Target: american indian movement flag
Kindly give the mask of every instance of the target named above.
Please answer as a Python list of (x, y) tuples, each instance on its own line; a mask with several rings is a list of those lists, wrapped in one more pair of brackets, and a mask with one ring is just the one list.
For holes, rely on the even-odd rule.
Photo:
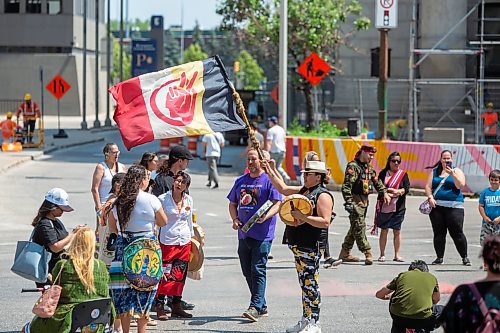
[(242, 129), (246, 127), (241, 117), (237, 114), (235, 104), (232, 97), (233, 90), (226, 71), (218, 55), (204, 60), (192, 62), (135, 77), (111, 87), (109, 90), (116, 102), (116, 106), (113, 117), (119, 128), (125, 147), (129, 150), (133, 147), (158, 139), (206, 134), (215, 132)]

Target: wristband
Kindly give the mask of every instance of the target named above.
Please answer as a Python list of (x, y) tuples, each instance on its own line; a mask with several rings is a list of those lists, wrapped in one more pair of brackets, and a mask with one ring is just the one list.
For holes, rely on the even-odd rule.
[(233, 223), (237, 220), (240, 220), (239, 217), (234, 218), (233, 221), (232, 219)]

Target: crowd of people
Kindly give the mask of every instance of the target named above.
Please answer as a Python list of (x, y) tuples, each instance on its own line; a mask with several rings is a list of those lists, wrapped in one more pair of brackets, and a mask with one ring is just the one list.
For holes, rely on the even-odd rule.
[[(92, 179), (91, 192), (95, 206), (97, 226), (95, 231), (81, 225), (69, 233), (60, 219), (63, 213), (72, 211), (67, 192), (57, 187), (48, 192), (32, 224), (34, 228), (33, 241), (46, 247), (53, 255), (48, 267), (52, 273), (42, 286), (58, 283), (64, 290), (56, 316), (47, 319), (35, 318), (27, 327), (31, 332), (68, 331), (71, 324), (71, 310), (81, 300), (111, 296), (114, 306), (114, 332), (129, 332), (134, 325), (139, 333), (145, 332), (148, 325), (157, 325), (148, 314), (156, 311), (157, 320), (168, 320), (168, 315), (191, 319), (193, 306), (182, 299), (189, 264), (194, 220), (194, 200), (189, 191), (192, 177), (185, 171), (193, 157), (187, 148), (181, 145), (171, 149), (167, 158), (146, 151), (139, 162), (127, 168), (119, 160), (120, 151), (115, 143), (107, 143), (103, 149), (104, 161), (97, 164)], [(328, 239), (329, 228), (334, 218), (334, 198), (326, 187), (332, 172), (316, 152), (307, 152), (304, 156), (301, 185), (291, 185), (289, 177), (281, 167), (282, 147), (273, 144), (281, 134), (277, 129), (275, 134), (269, 135), (271, 153), (252, 147), (246, 149), (247, 172), (236, 179), (228, 195), (228, 212), (238, 236), (238, 255), (242, 272), (250, 293), (249, 307), (241, 315), (253, 322), (269, 315), (266, 297), (266, 271), (279, 213), (286, 226), (282, 241), (291, 251), (299, 285), (302, 290), (302, 315), (297, 323), (287, 328), (286, 332), (321, 333), (320, 319), (321, 299), (319, 276), (321, 257), (325, 259), (323, 268), (336, 267), (345, 262), (357, 262), (361, 259), (351, 253), (355, 243), (364, 256), (365, 265), (373, 265), (372, 248), (366, 235), (366, 217), (369, 195), (374, 189), (378, 193), (373, 233), (380, 233), (378, 262), (385, 262), (388, 233), (392, 228), (394, 237), (394, 261), (405, 262), (401, 254), (401, 230), (405, 220), (406, 201), (411, 179), (402, 167), (404, 161), (398, 152), (391, 153), (383, 170), (378, 174), (370, 164), (377, 150), (372, 146), (363, 145), (346, 168), (342, 190), (345, 210), (349, 213), (350, 226), (337, 258), (331, 258)], [(500, 299), (500, 170), (493, 170), (489, 176), (490, 186), (481, 193), (478, 209), (483, 219), (480, 238), (483, 249), (482, 255), (487, 276), (484, 281), (457, 287), (446, 307), (438, 306), (440, 295), (438, 279), (430, 273), (426, 263), (419, 260), (411, 262), (410, 267), (377, 292), (376, 297), (390, 300), (389, 312), (393, 320), (392, 332), (405, 332), (407, 328), (430, 331), (441, 324), (447, 332), (472, 332), (488, 318), (488, 309), (499, 309)], [(453, 162), (452, 152), (444, 150), (430, 173), (425, 191), (431, 210), (429, 216), (433, 232), (433, 240), (436, 257), (432, 265), (443, 264), (446, 234), (450, 232), (463, 264), (470, 267), (467, 250), (467, 240), (463, 232), (464, 200), (462, 190), (466, 182), (464, 174)], [(209, 185), (219, 186), (218, 173), (213, 167), (216, 156), (209, 161)], [(204, 141), (208, 145), (221, 147), (220, 139), (215, 136)], [(283, 207), (288, 210), (289, 220), (283, 218)], [(459, 320), (467, 320), (467, 325), (456, 326)], [(277, 127), (277, 119), (269, 119), (270, 124)]]

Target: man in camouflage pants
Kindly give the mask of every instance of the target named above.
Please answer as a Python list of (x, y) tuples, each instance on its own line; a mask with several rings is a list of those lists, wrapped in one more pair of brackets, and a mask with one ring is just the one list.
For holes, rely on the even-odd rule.
[(359, 250), (365, 254), (365, 264), (370, 266), (373, 262), (371, 247), (366, 236), (366, 227), (365, 220), (368, 204), (368, 197), (371, 187), (370, 182), (374, 186), (378, 193), (383, 194), (385, 203), (390, 203), (390, 198), (383, 183), (377, 176), (376, 172), (370, 164), (377, 150), (371, 145), (363, 145), (357, 153), (354, 160), (349, 163), (346, 168), (345, 177), (342, 187), (342, 194), (345, 201), (344, 205), (345, 209), (349, 214), (350, 228), (344, 240), (339, 257), (344, 262), (358, 262), (359, 258), (352, 255), (350, 253), (355, 241)]

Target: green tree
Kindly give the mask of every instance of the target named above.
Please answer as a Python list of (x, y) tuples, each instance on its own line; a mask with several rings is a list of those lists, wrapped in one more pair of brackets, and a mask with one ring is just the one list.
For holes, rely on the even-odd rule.
[(193, 43), (185, 50), (184, 55), (184, 61), (185, 63), (195, 61), (206, 59), (208, 56), (202, 49), (199, 44)]
[(194, 26), (192, 35), (193, 39), (193, 43), (197, 44), (202, 48), (200, 49), (205, 49), (205, 44), (202, 31), (200, 27), (199, 23), (196, 19), (195, 24), (195, 26)]
[(259, 89), (260, 85), (260, 81), (265, 80), (264, 72), (263, 70), (249, 52), (242, 50), (239, 54), (237, 60), (240, 64), (240, 71), (236, 75), (237, 79), (243, 81), (243, 88), (250, 90), (255, 90)]
[(164, 64), (165, 68), (167, 68), (181, 64), (180, 63), (180, 47), (179, 40), (177, 40), (171, 30), (167, 28), (164, 35)]
[[(338, 72), (338, 47), (345, 45), (349, 47), (349, 39), (356, 31), (367, 29), (370, 25), (370, 21), (367, 17), (361, 16), (362, 7), (358, 0), (288, 0), (288, 52), (289, 58), (298, 67), (311, 52), (316, 52)], [(252, 43), (276, 52), (279, 45), (279, 28), (280, 24), (279, 11), (280, 0), (221, 0), (216, 11), (223, 17), (221, 28), (233, 31), (237, 30), (245, 32)], [(307, 122), (308, 129), (313, 127), (313, 120), (312, 85), (306, 80), (298, 76), (292, 76), (296, 78), (292, 82), (293, 86), (303, 92), (306, 100)]]
[[(120, 48), (119, 41), (115, 40), (113, 43), (113, 66), (111, 74), (111, 78), (114, 83), (119, 82), (120, 76)], [(126, 49), (124, 46), (123, 51), (123, 80), (128, 80), (131, 76), (131, 55), (126, 53)]]

